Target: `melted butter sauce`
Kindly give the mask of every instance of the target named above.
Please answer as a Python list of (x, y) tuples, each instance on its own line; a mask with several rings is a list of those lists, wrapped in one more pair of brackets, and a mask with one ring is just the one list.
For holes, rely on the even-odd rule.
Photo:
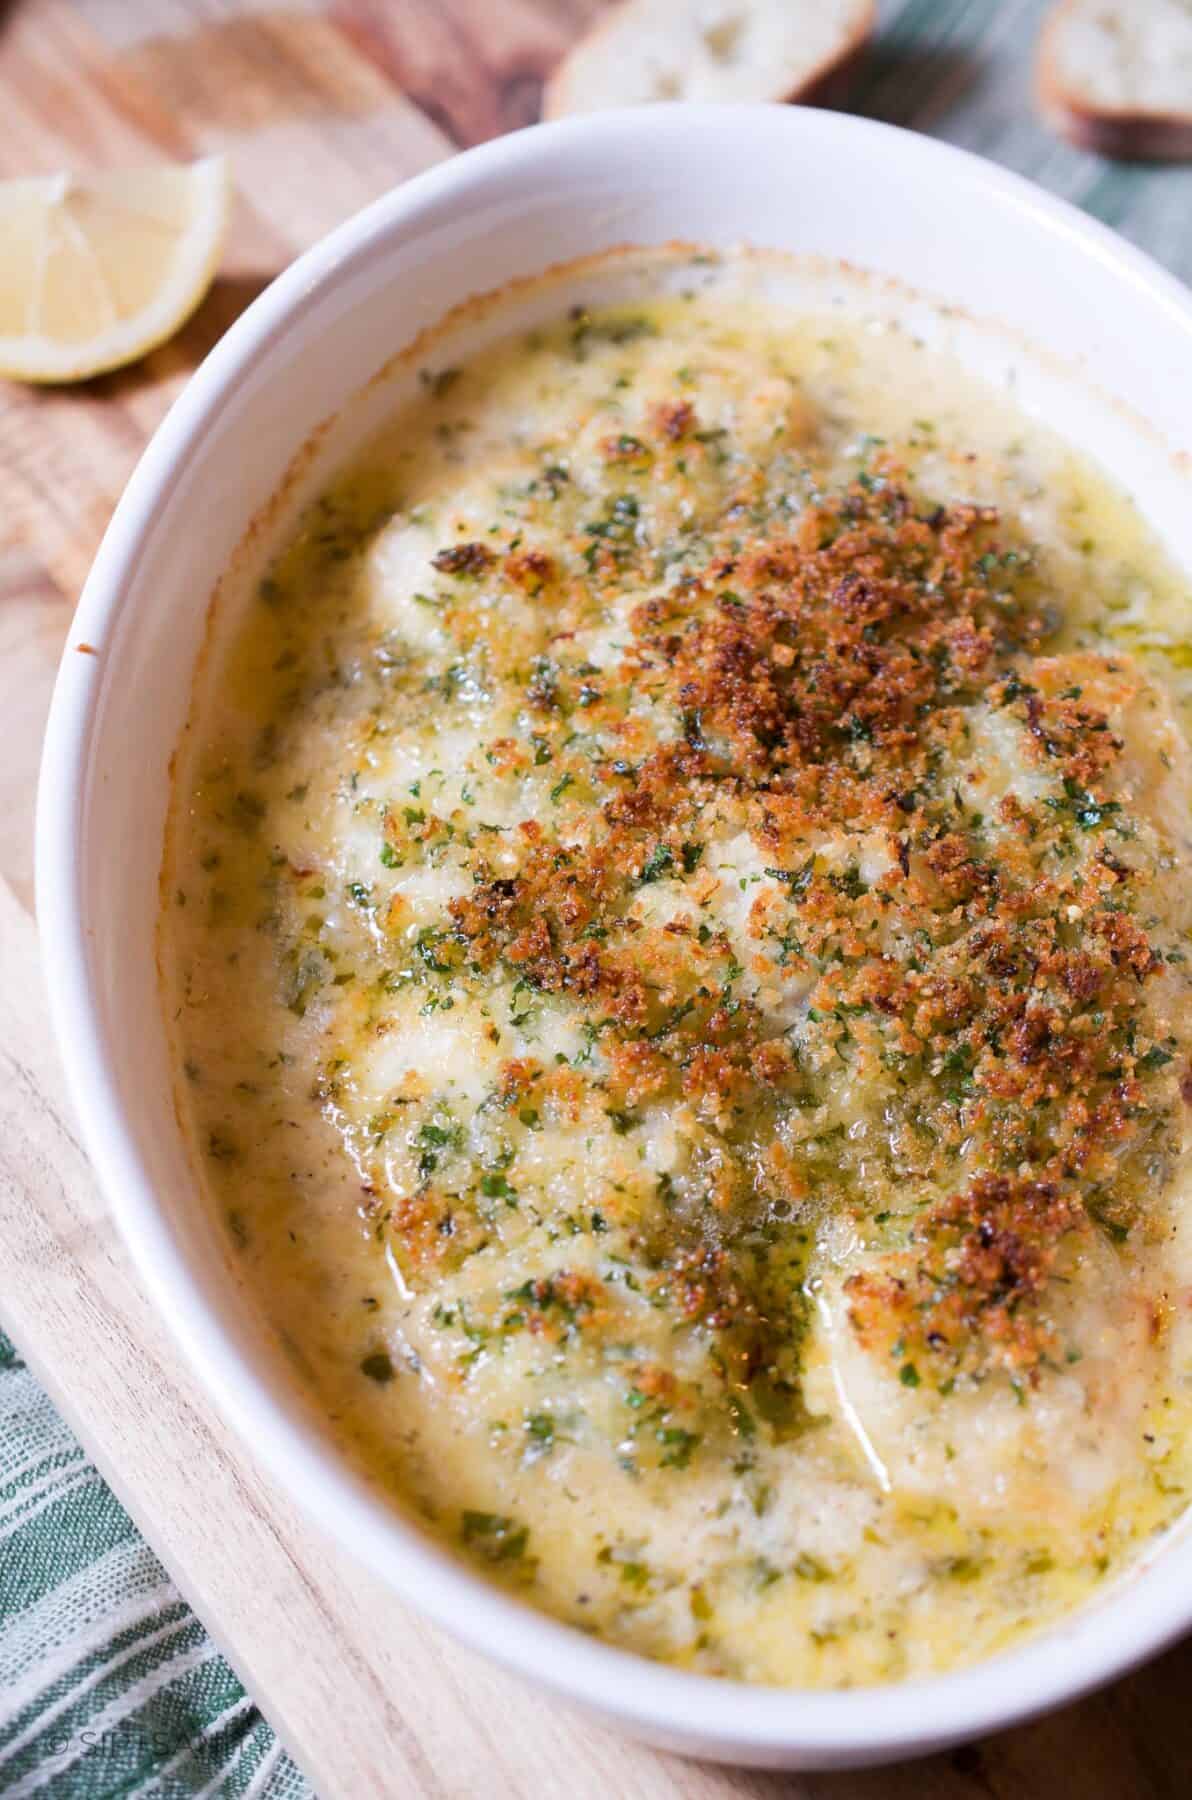
[[(308, 509), (249, 604), (219, 620), (179, 763), (163, 890), (161, 957), (184, 1119), (244, 1280), (348, 1454), (445, 1539), (544, 1609), (625, 1646), (703, 1672), (787, 1685), (841, 1686), (905, 1678), (987, 1656), (1085, 1600), (1183, 1511), (1192, 1478), (1192, 1243), (1179, 1074), (1186, 1066), (1188, 591), (1124, 494), (1001, 395), (869, 309), (759, 282), (746, 259), (641, 269), (613, 306), (583, 305), (456, 366), (446, 344), (423, 371), (422, 390)], [(893, 1267), (928, 1209), (988, 1159), (963, 1061), (953, 1082), (943, 1057), (897, 1079), (822, 1029), (809, 974), (758, 937), (756, 902), (793, 907), (731, 793), (709, 805), (698, 837), (649, 852), (618, 927), (669, 993), (716, 952), (715, 979), (789, 1050), (804, 1079), (798, 1103), (751, 1093), (743, 1105), (624, 1084), (599, 1012), (462, 946), (454, 904), (524, 869), (530, 824), (572, 849), (590, 844), (610, 759), (631, 764), (684, 728), (622, 665), (642, 600), (673, 595), (726, 546), (787, 532), (825, 497), (889, 482), (893, 460), (916, 497), (998, 506), (1009, 543), (1033, 549), (1027, 599), (1045, 621), (1042, 648), (1103, 702), (1125, 749), (1104, 817), (1033, 760), (1019, 716), (970, 696), (968, 738), (946, 771), (995, 853), (999, 796), (1046, 811), (1084, 806), (1065, 852), (1079, 864), (1127, 832), (1162, 970), (1135, 1025), (1148, 1129), (1097, 1189), (1102, 1224), (1074, 1238), (1044, 1303), (1049, 1352), (1022, 1377), (1000, 1362), (950, 1371), (898, 1341), (872, 1348), (857, 1327), (850, 1277)], [(809, 881), (874, 892), (891, 873), (886, 834), (843, 829), (814, 842)], [(699, 1287), (717, 1254), (728, 1259), (727, 1327)], [(779, 1196), (766, 1161), (776, 1143), (794, 1177)], [(681, 1024), (650, 1015), (651, 1043)]]

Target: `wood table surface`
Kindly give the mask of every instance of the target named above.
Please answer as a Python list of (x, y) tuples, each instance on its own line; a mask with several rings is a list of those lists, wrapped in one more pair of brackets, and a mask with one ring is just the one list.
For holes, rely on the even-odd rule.
[[(50, 684), (79, 588), (115, 501), (145, 440), (198, 360), (248, 302), (302, 247), (386, 188), (460, 147), (534, 119), (543, 75), (602, 5), (599, 0), (223, 0), (0, 0), (0, 177), (229, 151), (238, 193), (229, 253), (208, 299), (181, 335), (132, 369), (66, 390), (28, 391), (0, 384), (0, 1150), (0, 1317), (325, 1800), (443, 1797), (692, 1800), (781, 1795), (838, 1800), (1064, 1800), (1187, 1800), (1192, 1793), (1192, 1640), (1083, 1704), (945, 1756), (870, 1773), (772, 1776), (696, 1765), (631, 1745), (490, 1667), (409, 1612), (310, 1525), (218, 1420), (142, 1296), (76, 1141), (45, 1019), (32, 911), (31, 801)], [(1052, 145), (1028, 118), (1029, 44), (1042, 0), (886, 0), (883, 37), (861, 79), (865, 109), (1005, 153), (1180, 263), (1192, 250), (1180, 223), (1192, 214), (1192, 175), (1121, 172)]]

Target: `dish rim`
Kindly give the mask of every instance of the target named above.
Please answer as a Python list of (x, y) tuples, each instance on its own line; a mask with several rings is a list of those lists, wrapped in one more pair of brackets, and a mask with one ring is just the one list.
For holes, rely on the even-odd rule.
[(687, 1673), (601, 1642), (532, 1608), (473, 1572), (384, 1501), (286, 1404), (282, 1383), (242, 1356), (174, 1235), (149, 1183), (109, 1065), (86, 925), (83, 856), (89, 761), (103, 679), (101, 659), (76, 652), (111, 635), (126, 601), (142, 548), (223, 401), (272, 340), (350, 262), (460, 196), (479, 179), (502, 178), (516, 188), (568, 140), (676, 142), (691, 131), (746, 129), (758, 114), (784, 113), (830, 143), (835, 132), (871, 137), (875, 151), (954, 170), (979, 195), (993, 194), (1124, 277), (1144, 305), (1158, 305), (1192, 342), (1192, 294), (1150, 258), (1074, 207), (974, 154), (873, 120), (776, 106), (675, 104), (618, 110), (534, 126), (447, 159), (379, 198), (301, 255), (241, 315), (198, 368), (145, 449), (111, 520), (79, 602), (56, 681), (42, 760), (37, 809), (37, 903), (51, 1018), (88, 1154), (138, 1273), (204, 1389), (227, 1420), (322, 1527), (415, 1605), (470, 1646), (654, 1742), (725, 1759), (807, 1767), (891, 1759), (999, 1728), (1075, 1698), (1153, 1654), (1192, 1624), (1192, 1584), (1154, 1579), (1155, 1563), (1192, 1565), (1192, 1534), (1160, 1539), (1113, 1589), (1024, 1644), (965, 1669), (894, 1685), (839, 1691), (769, 1688)]

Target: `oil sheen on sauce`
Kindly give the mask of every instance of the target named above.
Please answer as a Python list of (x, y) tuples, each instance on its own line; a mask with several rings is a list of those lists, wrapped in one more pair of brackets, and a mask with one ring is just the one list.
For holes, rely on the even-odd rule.
[(433, 1532), (534, 1604), (610, 1641), (687, 1668), (757, 1682), (832, 1687), (922, 1675), (987, 1656), (1094, 1595), (1183, 1510), (1189, 1485), (1192, 1257), (1186, 1150), (1189, 801), (1187, 587), (1118, 488), (993, 388), (855, 297), (833, 303), (740, 259), (658, 260), (560, 283), (553, 322), (457, 360), (448, 336), (426, 355), (418, 393), (304, 514), (251, 599), (217, 618), (177, 767), (159, 946), (183, 1118), (238, 1273), (346, 1452)]

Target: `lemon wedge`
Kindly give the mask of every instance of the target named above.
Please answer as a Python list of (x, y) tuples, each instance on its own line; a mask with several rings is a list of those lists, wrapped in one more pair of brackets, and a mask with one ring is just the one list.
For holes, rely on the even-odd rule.
[(214, 276), (224, 240), (229, 209), (229, 182), (226, 158), (212, 157), (187, 165), (167, 165), (82, 178), (67, 174), (0, 181), (0, 374), (31, 382), (65, 382), (86, 378), (132, 362), (169, 337), (200, 303)]

